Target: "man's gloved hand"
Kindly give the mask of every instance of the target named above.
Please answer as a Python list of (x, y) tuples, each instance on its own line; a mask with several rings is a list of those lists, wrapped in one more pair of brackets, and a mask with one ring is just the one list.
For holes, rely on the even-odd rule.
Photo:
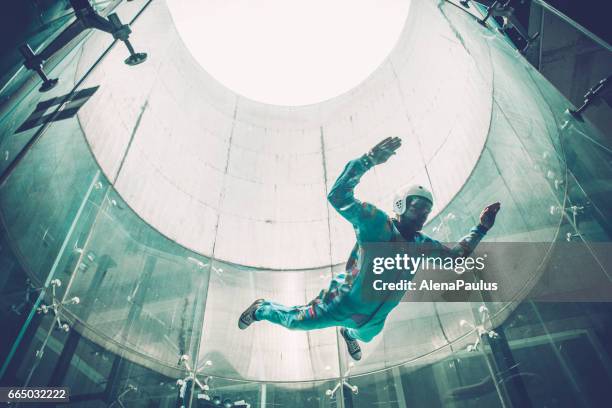
[(370, 150), (366, 155), (373, 165), (381, 164), (387, 161), (395, 152), (401, 145), (401, 139), (398, 137), (388, 137), (379, 143)]
[(494, 225), (495, 220), (497, 212), (499, 211), (501, 206), (499, 202), (494, 203), (488, 206), (481, 212), (480, 217), (480, 224), (488, 230)]

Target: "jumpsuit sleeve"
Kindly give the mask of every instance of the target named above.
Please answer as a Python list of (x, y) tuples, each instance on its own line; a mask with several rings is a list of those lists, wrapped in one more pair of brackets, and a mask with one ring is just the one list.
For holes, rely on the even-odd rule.
[(468, 257), (475, 249), (486, 234), (487, 230), (485, 227), (479, 224), (471, 229), (469, 233), (460, 240), (456, 245), (451, 248), (444, 245), (438, 241), (432, 240), (434, 244), (441, 253), (442, 256), (456, 258)]
[(358, 242), (369, 242), (386, 241), (390, 238), (392, 231), (391, 222), (386, 213), (376, 207), (372, 204), (358, 200), (354, 195), (354, 190), (361, 178), (373, 165), (370, 159), (365, 155), (357, 159), (352, 160), (348, 163), (328, 194), (328, 200), (335, 210), (353, 225), (356, 233)]

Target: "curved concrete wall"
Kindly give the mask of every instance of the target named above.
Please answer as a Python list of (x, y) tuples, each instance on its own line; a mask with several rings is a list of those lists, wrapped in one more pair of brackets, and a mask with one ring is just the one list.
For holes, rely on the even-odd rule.
[[(191, 56), (175, 29), (165, 2), (154, 2), (134, 25), (134, 42), (151, 53), (147, 63), (133, 69), (122, 64), (124, 48), (115, 49), (88, 78), (87, 84), (101, 85), (99, 90), (79, 113), (79, 119), (96, 159), (121, 196), (144, 220), (171, 239), (203, 255), (246, 266), (277, 269), (313, 268), (344, 262), (355, 240), (350, 227), (326, 202), (327, 192), (348, 160), (356, 158), (386, 136), (402, 136), (404, 145), (393, 160), (366, 175), (358, 189), (359, 197), (389, 211), (393, 190), (408, 182), (430, 185), (437, 199), (434, 213), (445, 207), (466, 180), (478, 158), (488, 134), (492, 103), (492, 71), (484, 42), (468, 50), (433, 3), (413, 2), (404, 30), (391, 55), (367, 80), (346, 94), (315, 105), (300, 107), (271, 106), (245, 99), (218, 84)], [(84, 55), (100, 52), (94, 40), (84, 46)]]

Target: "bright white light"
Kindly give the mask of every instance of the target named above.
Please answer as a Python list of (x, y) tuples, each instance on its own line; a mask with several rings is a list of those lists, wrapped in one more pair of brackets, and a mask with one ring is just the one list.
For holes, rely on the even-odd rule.
[(180, 35), (195, 58), (213, 77), (235, 92), (251, 99), (272, 104), (296, 106), (315, 103), (334, 97), (351, 89), (369, 76), (385, 59), (397, 42), (409, 10), (410, 0), (168, 0), (168, 4)]

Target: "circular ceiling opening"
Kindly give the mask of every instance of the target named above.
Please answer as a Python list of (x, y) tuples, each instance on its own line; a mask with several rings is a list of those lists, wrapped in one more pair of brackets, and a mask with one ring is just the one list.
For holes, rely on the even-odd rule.
[(253, 100), (275, 105), (294, 106), (313, 104), (335, 97), (353, 88), (369, 76), (385, 59), (397, 42), (407, 16), (410, 2), (403, 0), (283, 0), (168, 0), (168, 5), (180, 35), (194, 57), (207, 72), (232, 91)]

